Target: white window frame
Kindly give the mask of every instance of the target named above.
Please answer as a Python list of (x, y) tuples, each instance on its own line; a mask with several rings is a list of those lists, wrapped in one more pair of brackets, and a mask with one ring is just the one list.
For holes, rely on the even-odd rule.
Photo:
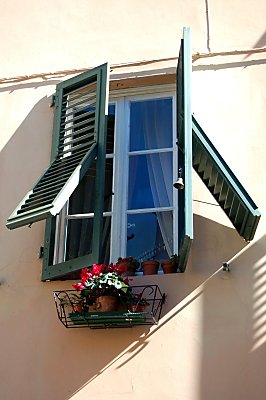
[[(176, 97), (174, 91), (157, 91), (153, 90), (148, 93), (140, 90), (138, 94), (135, 88), (134, 93), (121, 93), (119, 99), (117, 94), (115, 97), (110, 96), (110, 104), (115, 104), (116, 111), (116, 115), (114, 159), (113, 182), (113, 190), (114, 194), (112, 210), (111, 239), (110, 260), (115, 263), (119, 257), (126, 257), (127, 235), (127, 215), (131, 214), (146, 213), (150, 211), (157, 211), (155, 209), (127, 210), (128, 198), (128, 181), (129, 159), (130, 155), (152, 154), (161, 152), (172, 152), (173, 156), (173, 177), (177, 176), (177, 156), (176, 133)], [(140, 101), (158, 99), (163, 98), (172, 98), (172, 113), (173, 117), (172, 124), (173, 140), (172, 147), (159, 150), (145, 150), (129, 152), (130, 115), (130, 102), (135, 101)], [(177, 191), (173, 189), (173, 207), (160, 207), (160, 211), (173, 211), (173, 253), (178, 253), (178, 235), (177, 214), (178, 200)], [(123, 196), (117, 195), (124, 192)]]

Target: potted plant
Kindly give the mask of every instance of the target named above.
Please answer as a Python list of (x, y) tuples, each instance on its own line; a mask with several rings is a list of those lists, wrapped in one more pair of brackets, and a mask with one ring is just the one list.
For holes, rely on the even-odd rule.
[(166, 260), (161, 264), (162, 266), (162, 268), (165, 274), (172, 273), (178, 272), (177, 271), (179, 263), (179, 257), (175, 254), (171, 256), (170, 259)]
[(125, 273), (124, 271), (122, 275), (123, 276), (131, 276), (135, 275), (135, 273), (140, 264), (136, 259), (132, 257), (128, 257), (124, 258), (119, 257), (117, 262), (116, 264), (119, 268), (122, 267), (122, 268), (126, 267)]
[(157, 274), (159, 266), (159, 262), (157, 260), (149, 259), (144, 261), (141, 264), (144, 276), (145, 275)]
[(130, 292), (128, 296), (128, 310), (131, 312), (144, 312), (145, 309), (148, 304), (149, 306), (149, 303), (146, 298), (142, 297), (142, 293), (134, 293), (134, 294)]
[(69, 307), (74, 312), (79, 312), (88, 311), (88, 306), (85, 301), (85, 298), (80, 297), (80, 295), (71, 293), (65, 292), (61, 298), (60, 296), (60, 303), (62, 307)]
[(87, 307), (93, 305), (95, 310), (99, 312), (103, 312), (116, 311), (118, 308), (121, 301), (126, 295), (128, 288), (127, 278), (123, 278), (122, 275), (125, 271), (125, 267), (115, 265), (111, 264), (108, 266), (104, 264), (94, 264), (92, 267), (83, 269), (81, 273), (81, 282), (72, 285), (79, 293), (79, 298), (84, 300)]

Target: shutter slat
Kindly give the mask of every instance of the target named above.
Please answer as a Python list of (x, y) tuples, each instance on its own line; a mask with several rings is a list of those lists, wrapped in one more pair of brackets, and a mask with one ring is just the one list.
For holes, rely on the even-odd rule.
[[(60, 139), (64, 139), (64, 137), (67, 131), (71, 131), (70, 135), (74, 133), (73, 128), (74, 125), (75, 127), (75, 131), (81, 126), (83, 126), (85, 122), (87, 125), (88, 129), (95, 129), (93, 124), (92, 126), (91, 122), (95, 123), (94, 122), (95, 118), (94, 116), (84, 121), (83, 121), (76, 123), (76, 119), (74, 117), (73, 120), (73, 125), (68, 121), (65, 123), (66, 127), (64, 125), (64, 127), (60, 132)], [(91, 115), (96, 113), (94, 112), (95, 113), (91, 113)]]
[[(83, 111), (80, 115), (76, 115), (78, 114), (74, 112), (72, 113), (74, 116), (73, 118), (69, 118), (69, 116), (68, 115), (67, 123), (73, 123), (74, 120), (76, 125), (77, 124), (79, 120), (83, 119), (81, 120), (87, 119), (88, 123), (92, 121), (94, 121), (94, 116), (92, 117), (90, 116), (95, 114), (95, 110), (91, 110), (89, 111)], [(86, 110), (86, 108), (84, 109)]]
[(76, 128), (74, 132), (72, 127), (72, 129), (71, 133), (66, 133), (68, 129), (65, 130), (64, 132), (65, 132), (64, 136), (60, 137), (60, 142), (64, 142), (66, 140), (71, 137), (75, 137), (80, 135), (81, 133), (85, 132), (89, 132), (94, 131), (90, 134), (93, 135), (94, 135), (95, 126), (86, 126), (85, 128), (77, 129)]
[(82, 90), (84, 91), (79, 90), (77, 95), (76, 95), (69, 93), (63, 96), (63, 106), (67, 106), (66, 105), (68, 102), (73, 103), (71, 102), (75, 103), (75, 101), (83, 98), (88, 96), (90, 93), (94, 93), (95, 91), (95, 83), (94, 86), (89, 88), (89, 90)]
[(36, 205), (34, 204), (27, 207), (26, 208), (23, 204), (21, 207), (18, 211), (17, 214), (20, 215), (20, 214), (24, 215), (24, 214), (29, 212), (33, 210), (36, 210), (36, 208), (41, 208), (45, 206), (46, 208), (48, 207), (52, 207), (52, 203), (49, 201), (43, 201), (40, 207), (36, 207)]
[[(75, 151), (77, 149), (76, 144), (80, 142), (85, 140), (92, 143), (95, 142), (94, 137), (94, 133), (86, 134), (81, 135), (83, 136), (78, 136), (77, 133), (81, 131), (77, 131), (75, 135), (72, 135), (72, 140), (70, 140), (60, 145), (59, 148), (64, 147), (71, 146), (71, 150)], [(84, 131), (85, 131), (86, 128), (84, 128)], [(87, 128), (86, 132), (88, 131), (88, 129)], [(72, 146), (73, 145), (75, 146)]]
[[(64, 92), (63, 97), (62, 95), (64, 102), (68, 95), (71, 99), (76, 97), (83, 93), (86, 95), (87, 92), (92, 92), (90, 91), (95, 90), (97, 89), (96, 82), (94, 79), (90, 82), (85, 82), (87, 83), (82, 86), (79, 86), (77, 89), (77, 85), (73, 85), (76, 87), (72, 89), (66, 88), (66, 90)], [(78, 77), (86, 74), (86, 73), (85, 74), (81, 74), (76, 78), (80, 78)]]
[[(77, 106), (81, 111), (83, 109), (89, 108), (96, 105), (96, 99), (95, 92), (92, 96), (86, 97), (82, 100), (78, 102), (73, 102), (71, 101), (66, 104), (71, 104), (67, 106), (62, 108), (62, 112), (65, 112), (65, 115), (68, 116), (68, 115), (73, 113), (73, 111), (72, 110), (69, 114), (67, 111), (67, 110), (71, 110), (76, 109)], [(78, 107), (78, 106), (83, 105), (84, 103), (84, 107)]]
[[(45, 193), (49, 192), (50, 193), (55, 190), (59, 187), (61, 188), (65, 180), (65, 174), (63, 177), (48, 183), (48, 184), (42, 187), (37, 191), (33, 192), (29, 197), (29, 200), (32, 200), (45, 195)], [(68, 175), (68, 178), (71, 174), (71, 171)]]
[[(83, 148), (88, 149), (88, 145), (90, 145), (90, 148), (95, 142), (95, 141), (90, 140), (85, 143), (77, 145), (71, 148), (67, 148), (68, 147), (68, 143), (67, 143), (63, 146), (59, 146), (59, 148), (61, 151), (61, 156), (69, 155), (70, 158), (73, 153), (74, 155), (77, 150), (85, 149)], [(65, 150), (62, 149), (64, 149), (65, 147)]]

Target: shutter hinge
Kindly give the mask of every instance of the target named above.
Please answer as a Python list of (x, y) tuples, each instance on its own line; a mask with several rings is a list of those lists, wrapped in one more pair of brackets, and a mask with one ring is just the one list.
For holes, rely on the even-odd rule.
[(44, 247), (42, 246), (41, 245), (39, 249), (38, 256), (39, 258), (43, 258), (44, 254)]
[(51, 108), (55, 106), (58, 107), (58, 95), (54, 94), (51, 96), (51, 100), (50, 107)]
[(51, 97), (51, 101), (49, 106), (50, 106), (51, 109), (55, 104), (55, 97), (54, 93)]

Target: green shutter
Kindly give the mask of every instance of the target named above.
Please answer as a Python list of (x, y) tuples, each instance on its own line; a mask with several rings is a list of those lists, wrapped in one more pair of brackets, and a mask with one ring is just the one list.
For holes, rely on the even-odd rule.
[(239, 234), (247, 241), (252, 240), (254, 236), (260, 217), (260, 213), (256, 205), (220, 155), (193, 116), (192, 126), (193, 130), (193, 166), (197, 173), (228, 217)]
[[(33, 189), (28, 193), (9, 218), (6, 226), (11, 229), (26, 225), (58, 214), (75, 189), (94, 159), (99, 156), (99, 151), (105, 152), (105, 131), (104, 133), (106, 98), (107, 63), (94, 69), (58, 84), (56, 92), (56, 105), (54, 119), (53, 142), (51, 160), (51, 164), (39, 180)], [(76, 112), (76, 109), (83, 110), (82, 122)], [(86, 121), (83, 120), (86, 115)]]
[(193, 223), (192, 200), (192, 129), (191, 106), (191, 94), (190, 90), (191, 80), (191, 72), (192, 68), (191, 63), (190, 36), (190, 28), (184, 28), (183, 33), (183, 38), (181, 42), (177, 70), (177, 130), (178, 152), (178, 165), (182, 172), (182, 176), (185, 185), (183, 190), (178, 190), (178, 232), (179, 254), (179, 266), (181, 271), (185, 270), (193, 238)]

